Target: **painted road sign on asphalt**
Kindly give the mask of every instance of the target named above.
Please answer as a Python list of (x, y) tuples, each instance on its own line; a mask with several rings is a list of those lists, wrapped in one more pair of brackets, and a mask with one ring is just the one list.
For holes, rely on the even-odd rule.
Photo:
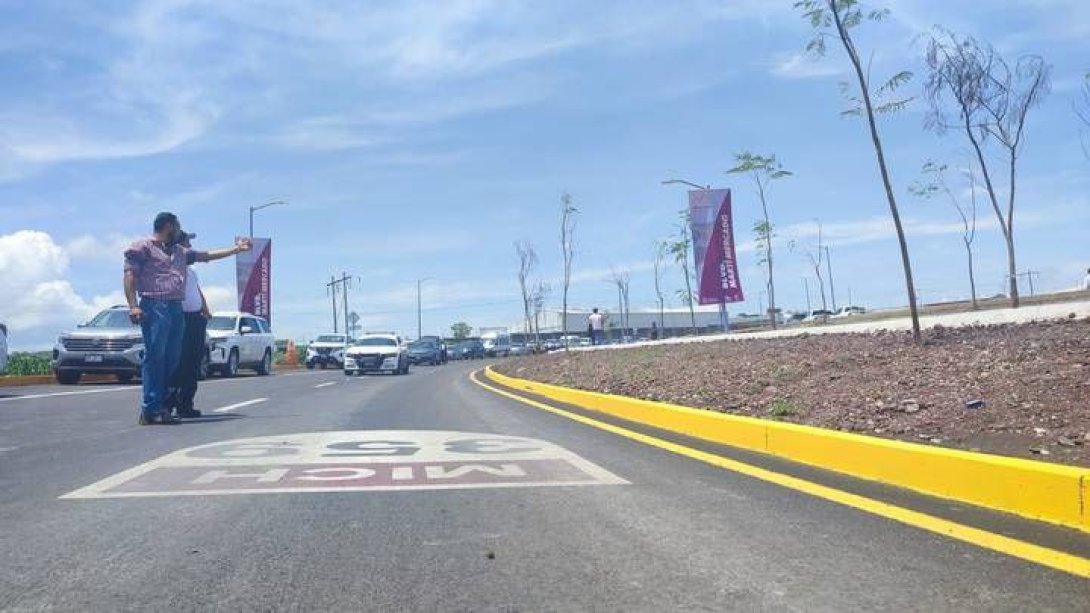
[(505, 435), (440, 431), (339, 431), (232, 440), (179, 450), (60, 497), (66, 499), (305, 492), (331, 492), (625, 484), (624, 480), (569, 451), (546, 441)]

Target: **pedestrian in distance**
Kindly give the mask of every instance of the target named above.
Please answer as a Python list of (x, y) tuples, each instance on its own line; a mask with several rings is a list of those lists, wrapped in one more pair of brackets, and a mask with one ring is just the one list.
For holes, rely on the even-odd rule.
[(659, 340), (659, 330), (656, 322), (652, 320), (651, 325), (651, 329), (650, 334), (652, 340)]
[(1083, 291), (1090, 291), (1090, 269), (1088, 269), (1083, 281), (1082, 286)]
[(153, 223), (153, 236), (135, 241), (124, 253), (124, 268), (123, 283), (131, 321), (141, 326), (144, 348), (144, 356), (141, 369), (142, 389), (139, 423), (143, 425), (178, 423), (165, 404), (168, 385), (181, 357), (184, 326), (182, 303), (185, 296), (186, 267), (196, 262), (208, 262), (232, 256), (252, 248), (249, 239), (237, 239), (234, 247), (204, 252), (187, 249), (180, 244), (182, 231), (180, 222), (173, 213), (164, 212), (157, 215)]
[[(193, 407), (200, 378), (202, 365), (206, 350), (206, 336), (207, 322), (212, 317), (207, 301), (200, 287), (199, 277), (192, 266), (187, 266), (184, 297), (182, 303), (182, 308), (184, 321), (181, 354), (178, 365), (173, 374), (166, 404), (166, 408), (173, 411), (178, 418), (201, 418), (201, 412)], [(197, 235), (182, 231), (179, 236), (179, 245), (186, 249), (191, 249), (191, 241)]]
[(604, 338), (604, 334), (605, 318), (604, 314), (600, 313), (598, 308), (593, 308), (591, 313), (588, 317), (588, 324), (591, 335), (592, 344), (596, 346), (603, 344)]

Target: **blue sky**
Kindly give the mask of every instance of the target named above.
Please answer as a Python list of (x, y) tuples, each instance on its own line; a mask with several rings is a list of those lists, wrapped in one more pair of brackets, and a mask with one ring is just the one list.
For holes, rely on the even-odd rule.
[[(759, 208), (749, 183), (723, 173), (741, 149), (775, 154), (795, 175), (775, 185), (769, 195), (778, 234), (777, 277), (780, 306), (803, 309), (804, 247), (813, 243), (814, 219), (821, 219), (833, 259), (838, 301), (878, 306), (904, 302), (898, 253), (865, 127), (858, 119), (840, 119), (846, 62), (838, 48), (818, 62), (800, 54), (811, 33), (788, 1), (566, 2), (470, 1), (367, 3), (145, 1), (133, 2), (0, 2), (0, 319), (12, 326), (15, 347), (40, 347), (99, 307), (120, 300), (120, 249), (146, 231), (157, 210), (174, 210), (205, 247), (224, 245), (246, 230), (247, 206), (281, 198), (291, 204), (258, 213), (256, 234), (274, 237), (274, 325), (280, 335), (304, 339), (330, 327), (325, 281), (342, 270), (360, 278), (350, 298), (367, 327), (415, 332), (415, 278), (430, 277), (424, 291), (426, 331), (440, 332), (459, 319), (477, 326), (510, 323), (520, 316), (513, 241), (530, 240), (541, 255), (538, 276), (559, 286), (558, 202), (566, 189), (580, 209), (573, 305), (613, 305), (616, 291), (605, 281), (611, 269), (631, 271), (633, 306), (652, 306), (653, 242), (670, 234), (685, 190), (659, 185), (668, 176), (733, 188), (743, 280), (750, 301), (731, 310), (756, 312), (762, 283), (756, 257), (747, 247)], [(893, 9), (892, 20), (861, 32), (858, 43), (872, 55), (875, 78), (907, 68), (918, 73), (906, 91), (919, 95), (923, 73), (916, 36), (936, 23), (992, 41), (1007, 57), (1039, 52), (1054, 66), (1053, 93), (1033, 115), (1021, 173), (1017, 236), (1021, 270), (1039, 270), (1038, 289), (1074, 287), (1090, 262), (1090, 168), (1072, 106), (1090, 64), (1090, 5), (1080, 0), (998, 0), (987, 4), (912, 0), (871, 3)], [(907, 227), (920, 293), (926, 302), (967, 295), (957, 218), (942, 201), (920, 203), (906, 192), (928, 157), (964, 167), (964, 142), (954, 133), (941, 138), (923, 129), (925, 105), (918, 101), (905, 112), (883, 118), (882, 128)], [(989, 209), (981, 208), (977, 276), (984, 295), (1002, 290), (1003, 246)], [(232, 308), (233, 265), (212, 263), (199, 269), (216, 308)], [(681, 277), (672, 266), (665, 279), (674, 306)]]

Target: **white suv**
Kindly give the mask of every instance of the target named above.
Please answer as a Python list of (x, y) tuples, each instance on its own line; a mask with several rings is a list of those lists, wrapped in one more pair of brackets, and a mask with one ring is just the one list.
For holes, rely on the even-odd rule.
[(209, 361), (209, 371), (218, 371), (222, 376), (235, 377), (241, 368), (253, 369), (260, 375), (267, 375), (271, 373), (275, 348), (275, 339), (270, 326), (265, 320), (248, 313), (234, 312), (216, 312), (208, 322), (207, 332), (210, 340)]

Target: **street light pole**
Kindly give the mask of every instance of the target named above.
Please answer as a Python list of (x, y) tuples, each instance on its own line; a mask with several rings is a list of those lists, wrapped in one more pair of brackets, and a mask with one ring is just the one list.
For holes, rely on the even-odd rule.
[(249, 237), (252, 239), (254, 235), (254, 223), (253, 221), (255, 212), (261, 210), (274, 206), (288, 204), (284, 201), (272, 201), (261, 205), (255, 206), (249, 206)]
[(417, 339), (422, 338), (422, 285), (424, 281), (430, 280), (430, 278), (419, 278), (417, 281), (417, 300), (418, 330)]

